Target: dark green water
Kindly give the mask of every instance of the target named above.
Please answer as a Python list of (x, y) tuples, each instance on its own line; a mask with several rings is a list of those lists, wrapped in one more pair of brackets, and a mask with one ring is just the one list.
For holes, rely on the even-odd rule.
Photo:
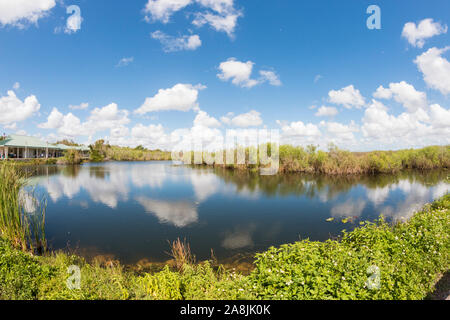
[[(354, 177), (342, 177), (295, 175), (284, 175), (268, 177), (230, 171), (173, 166), (171, 162), (113, 162), (72, 167), (47, 166), (38, 168), (38, 173), (32, 180), (36, 194), (47, 198), (46, 234), (52, 249), (64, 249), (69, 247), (89, 258), (98, 255), (110, 255), (124, 263), (135, 263), (142, 259), (157, 262), (166, 261), (169, 257), (165, 252), (169, 250), (168, 241), (186, 238), (198, 259), (209, 259), (212, 248), (219, 260), (230, 258), (237, 254), (261, 251), (270, 247), (306, 238), (322, 241), (338, 235), (343, 228), (349, 230), (358, 225), (360, 220), (373, 220), (382, 213), (390, 220), (406, 219), (425, 204), (449, 191), (448, 172), (408, 173), (393, 175)], [(340, 221), (345, 218), (351, 218), (352, 222), (345, 224)], [(331, 223), (328, 218), (336, 218)]]

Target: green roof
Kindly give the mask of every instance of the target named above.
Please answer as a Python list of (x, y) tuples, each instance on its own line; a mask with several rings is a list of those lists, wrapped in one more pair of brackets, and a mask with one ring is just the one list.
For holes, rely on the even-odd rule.
[(72, 146), (68, 146), (60, 144), (51, 144), (43, 141), (36, 137), (25, 136), (21, 135), (15, 135), (13, 134), (8, 136), (4, 140), (0, 140), (0, 146), (11, 147), (19, 147), (42, 148), (46, 148), (53, 149), (66, 150), (73, 149), (83, 151), (87, 151), (90, 149), (82, 145), (78, 147)]

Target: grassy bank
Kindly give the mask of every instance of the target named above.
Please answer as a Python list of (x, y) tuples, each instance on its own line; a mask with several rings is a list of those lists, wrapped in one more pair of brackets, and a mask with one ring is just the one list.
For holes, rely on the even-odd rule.
[[(313, 146), (309, 146), (305, 148), (288, 145), (283, 145), (279, 147), (279, 173), (316, 173), (334, 175), (354, 175), (388, 173), (395, 173), (403, 170), (414, 169), (419, 170), (446, 169), (450, 169), (450, 146), (432, 146), (421, 149), (413, 149), (394, 151), (376, 151), (363, 153), (359, 152), (351, 152), (340, 149), (331, 144), (328, 152), (320, 150)], [(255, 171), (263, 167), (258, 156), (254, 164), (249, 164), (249, 160), (250, 148), (245, 149), (246, 159), (245, 164), (235, 165), (216, 165), (214, 166), (230, 169), (251, 170)], [(271, 156), (274, 149), (269, 147), (267, 153)], [(235, 163), (237, 163), (237, 151), (235, 151)], [(255, 154), (259, 154), (259, 148)], [(223, 163), (225, 162), (225, 151)], [(193, 153), (191, 158), (194, 159)], [(213, 154), (213, 158), (217, 155)]]
[[(195, 264), (187, 246), (179, 242), (172, 247), (175, 262), (153, 272), (144, 272), (122, 266), (118, 262), (108, 261), (88, 263), (81, 257), (60, 252), (39, 256), (34, 256), (13, 246), (10, 241), (0, 239), (0, 299), (221, 299), (423, 299), (433, 291), (433, 285), (440, 275), (449, 270), (450, 252), (450, 194), (417, 212), (407, 223), (389, 225), (382, 220), (375, 223), (365, 223), (351, 232), (344, 232), (339, 239), (325, 242), (311, 242), (307, 240), (274, 248), (257, 255), (254, 270), (247, 276), (228, 271), (210, 261)], [(81, 269), (81, 289), (68, 289), (67, 284), (69, 267), (75, 265)]]

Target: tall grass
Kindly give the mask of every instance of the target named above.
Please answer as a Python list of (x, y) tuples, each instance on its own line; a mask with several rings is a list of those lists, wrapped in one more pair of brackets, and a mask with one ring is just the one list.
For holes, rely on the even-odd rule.
[(0, 236), (9, 240), (13, 246), (24, 251), (31, 251), (41, 253), (46, 250), (45, 229), (45, 209), (46, 205), (45, 201), (39, 202), (32, 196), (34, 195), (24, 189), (27, 181), (26, 176), (14, 163), (7, 163), (5, 162), (0, 164)]
[(189, 243), (187, 243), (186, 239), (182, 242), (178, 237), (178, 239), (170, 243), (169, 241), (171, 251), (168, 253), (174, 260), (176, 268), (181, 271), (185, 265), (191, 265), (195, 264), (196, 260), (194, 255), (192, 254)]
[(106, 160), (123, 161), (160, 161), (171, 160), (171, 153), (169, 152), (158, 150), (149, 150), (141, 146), (135, 148), (112, 146), (108, 144), (103, 140), (97, 140), (94, 144), (90, 146), (91, 151), (90, 160), (94, 162), (101, 162)]
[[(279, 146), (279, 173), (315, 173), (333, 175), (349, 175), (372, 174), (386, 173), (390, 174), (409, 169), (421, 170), (442, 169), (450, 169), (450, 146), (432, 146), (420, 149), (412, 149), (392, 151), (352, 152), (340, 149), (331, 144), (328, 151), (318, 150), (318, 148), (312, 145), (305, 148), (300, 146), (284, 145)], [(216, 167), (223, 167), (229, 169), (246, 169), (253, 170), (263, 166), (258, 156), (256, 161), (249, 162), (250, 148), (245, 148), (245, 164), (237, 165), (213, 165)], [(237, 150), (235, 150), (235, 161), (237, 156)], [(259, 154), (259, 148), (255, 154)], [(204, 161), (203, 165), (209, 165)], [(193, 160), (193, 152), (191, 152)]]

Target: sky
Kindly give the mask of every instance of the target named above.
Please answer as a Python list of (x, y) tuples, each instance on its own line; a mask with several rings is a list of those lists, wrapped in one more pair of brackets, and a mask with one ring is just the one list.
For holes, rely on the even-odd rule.
[(325, 149), (330, 142), (351, 151), (385, 150), (450, 144), (450, 45), (448, 27), (450, 23), (450, 2), (446, 0), (424, 1), (336, 0), (115, 0), (0, 0), (0, 130), (8, 134), (21, 134), (37, 136), (50, 143), (67, 138), (87, 145), (103, 138), (111, 144), (134, 147), (138, 145), (168, 150), (187, 137), (200, 138), (204, 144), (214, 145), (229, 130), (272, 129), (279, 130), (282, 143), (305, 146), (313, 143)]

